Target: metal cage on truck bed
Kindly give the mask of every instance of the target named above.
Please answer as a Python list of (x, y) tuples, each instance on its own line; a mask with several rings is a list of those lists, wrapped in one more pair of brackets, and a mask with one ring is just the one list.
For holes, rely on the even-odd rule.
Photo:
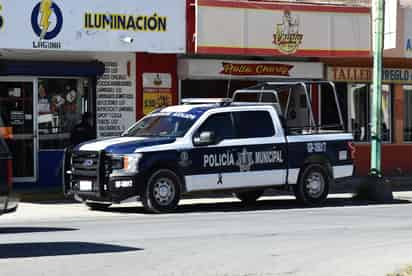
[[(346, 130), (339, 101), (334, 83), (329, 81), (284, 81), (280, 82), (269, 82), (261, 83), (251, 87), (235, 91), (232, 98), (232, 103), (257, 104), (268, 104), (273, 105), (284, 122), (287, 128), (289, 134), (309, 134), (325, 132), (343, 132)], [(331, 92), (335, 105), (335, 113), (326, 115), (335, 119), (337, 123), (329, 124), (321, 124), (319, 118), (315, 119), (312, 98), (312, 87), (317, 86), (318, 91), (327, 92)], [(298, 108), (301, 112), (296, 112)]]

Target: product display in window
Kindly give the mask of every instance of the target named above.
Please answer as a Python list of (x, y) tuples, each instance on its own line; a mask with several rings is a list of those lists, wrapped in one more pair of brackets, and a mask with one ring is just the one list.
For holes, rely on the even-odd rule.
[(84, 79), (52, 79), (40, 79), (39, 82), (38, 119), (40, 139), (40, 149), (56, 149), (63, 148), (69, 145), (70, 135), (74, 128), (81, 120), (82, 116), (87, 110), (88, 82)]
[(46, 90), (43, 84), (40, 84), (39, 87), (39, 91), (38, 108), (39, 114), (48, 113), (52, 112), (51, 111), (50, 106), (50, 102), (47, 96)]

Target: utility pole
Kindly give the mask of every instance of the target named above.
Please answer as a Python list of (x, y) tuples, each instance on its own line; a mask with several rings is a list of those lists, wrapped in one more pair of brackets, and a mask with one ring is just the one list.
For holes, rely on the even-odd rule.
[(371, 114), (371, 152), (370, 175), (366, 184), (368, 198), (377, 201), (388, 201), (393, 200), (392, 190), (390, 181), (382, 177), (381, 157), (382, 157), (381, 149), (382, 111), (382, 63), (383, 49), (384, 19), (384, 0), (373, 0), (372, 5), (372, 16), (374, 36), (373, 43), (373, 88)]
[(384, 21), (384, 0), (373, 0), (373, 6), (372, 17), (374, 26), (373, 61), (373, 92), (372, 97), (371, 120), (371, 163), (370, 174), (378, 177), (382, 177), (381, 170), (381, 139), (382, 117), (381, 111), (382, 105), (382, 61), (383, 43)]

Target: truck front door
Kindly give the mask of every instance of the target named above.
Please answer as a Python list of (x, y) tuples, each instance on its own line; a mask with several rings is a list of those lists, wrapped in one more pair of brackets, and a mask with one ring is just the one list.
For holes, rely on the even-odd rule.
[(211, 190), (252, 187), (261, 187), (285, 184), (286, 176), (286, 146), (283, 134), (276, 131), (273, 121), (273, 114), (266, 110), (256, 110), (252, 111), (238, 111), (218, 113), (211, 115), (199, 128), (194, 135), (195, 139), (205, 132), (214, 133), (214, 142), (209, 145), (194, 147), (191, 153), (192, 159), (192, 171), (186, 175), (186, 184), (188, 191), (203, 190)]

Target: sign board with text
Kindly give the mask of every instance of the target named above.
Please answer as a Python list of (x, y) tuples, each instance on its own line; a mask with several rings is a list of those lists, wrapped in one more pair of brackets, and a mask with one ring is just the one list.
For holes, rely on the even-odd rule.
[(143, 73), (142, 80), (143, 78), (143, 114), (146, 115), (158, 108), (164, 107), (172, 105), (172, 78), (171, 74), (167, 73)]
[(317, 79), (323, 79), (323, 64), (314, 62), (276, 62), (264, 61), (257, 63), (256, 61), (240, 60), (187, 59), (180, 59), (178, 62), (178, 74), (180, 79), (249, 79), (253, 80), (274, 79), (300, 79), (304, 78)]
[(371, 30), (370, 8), (360, 7), (336, 6), (276, 3), (252, 1), (235, 1), (197, 0), (196, 43), (196, 52), (207, 54), (259, 55), (280, 56), (352, 57), (367, 56), (371, 54)]
[[(372, 82), (373, 72), (373, 68), (363, 67), (328, 67), (328, 80), (337, 82), (360, 83), (365, 83)], [(384, 68), (382, 75), (382, 81), (385, 83), (395, 83), (412, 84), (412, 69), (398, 68)]]
[(185, 13), (185, 0), (161, 0), (139, 1), (124, 0), (120, 3), (115, 1), (108, 1), (90, 0), (81, 2), (77, 0), (72, 1), (54, 0), (14, 0), (12, 1), (0, 1), (0, 48), (17, 49), (90, 51), (100, 51), (133, 52), (140, 51), (166, 53), (184, 53), (186, 40), (185, 35), (186, 20)]
[(96, 113), (97, 131), (98, 137), (109, 137), (118, 136), (133, 124), (136, 120), (136, 99), (135, 95), (136, 91), (135, 84), (135, 56), (132, 54), (106, 54), (98, 57), (105, 65), (105, 73), (97, 80), (96, 95)]

